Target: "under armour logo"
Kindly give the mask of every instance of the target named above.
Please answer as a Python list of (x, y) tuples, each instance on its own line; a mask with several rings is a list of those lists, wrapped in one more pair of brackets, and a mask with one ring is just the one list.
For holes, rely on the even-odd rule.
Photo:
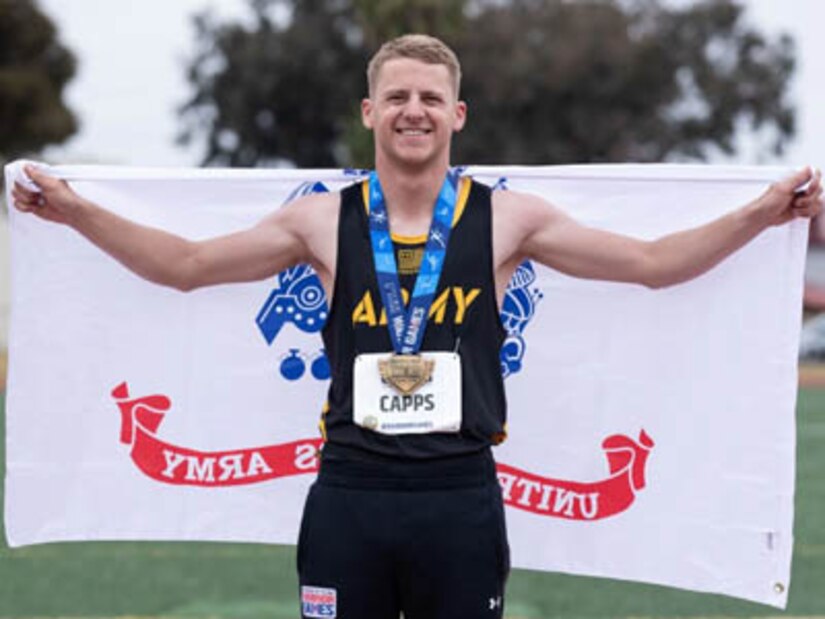
[(489, 610), (495, 610), (502, 607), (502, 596), (496, 597), (489, 597)]

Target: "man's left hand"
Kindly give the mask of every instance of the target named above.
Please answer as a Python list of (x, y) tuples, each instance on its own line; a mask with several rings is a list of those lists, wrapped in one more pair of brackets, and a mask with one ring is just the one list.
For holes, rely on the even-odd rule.
[(756, 201), (755, 205), (766, 218), (766, 225), (781, 225), (795, 218), (806, 218), (810, 219), (821, 213), (825, 205), (821, 180), (822, 176), (821, 171), (805, 168), (775, 183)]

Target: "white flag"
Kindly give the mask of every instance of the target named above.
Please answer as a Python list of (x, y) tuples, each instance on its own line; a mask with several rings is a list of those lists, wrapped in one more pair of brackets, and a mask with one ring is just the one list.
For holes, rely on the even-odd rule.
[[(795, 443), (796, 361), (807, 225), (795, 222), (767, 231), (711, 272), (689, 283), (662, 290), (572, 279), (533, 263), (522, 263), (511, 282), (500, 314), (509, 334), (500, 355), (509, 403), (509, 439), (495, 450), (505, 499), (513, 566), (641, 581), (725, 594), (785, 607), (791, 563)], [(270, 280), (181, 293), (143, 282), (69, 229), (12, 211), (12, 306), (7, 407), (6, 528), (12, 546), (60, 540), (221, 540), (295, 543), (303, 497), (317, 470), (318, 420), (330, 371), (318, 333), (328, 311), (319, 281), (309, 266), (297, 266)], [(463, 172), (500, 189), (540, 194), (586, 224), (649, 239), (706, 222), (756, 198), (783, 169), (632, 165), (519, 168), (471, 167)], [(195, 239), (243, 229), (297, 195), (337, 189), (361, 177), (353, 171), (171, 170), (71, 166), (52, 169), (85, 197), (127, 217)], [(6, 166), (7, 188), (19, 168)]]

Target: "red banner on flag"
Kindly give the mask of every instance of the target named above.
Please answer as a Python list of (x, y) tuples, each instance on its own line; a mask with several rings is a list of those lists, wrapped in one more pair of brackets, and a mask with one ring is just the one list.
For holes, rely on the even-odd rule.
[[(137, 468), (152, 479), (168, 484), (213, 487), (252, 484), (288, 476), (317, 472), (322, 439), (307, 439), (267, 446), (215, 452), (204, 452), (170, 444), (158, 438), (156, 433), (164, 416), (171, 408), (171, 400), (163, 394), (131, 398), (125, 381), (111, 391), (121, 413), (121, 442), (131, 446), (131, 457)], [(576, 482), (543, 477), (499, 462), (497, 469), (505, 504), (539, 515), (585, 521), (604, 519), (627, 510), (635, 499), (636, 493), (645, 487), (645, 469), (648, 455), (655, 444), (643, 430), (637, 441), (623, 435), (612, 435), (601, 443), (607, 459), (610, 476), (598, 482)]]
[(172, 406), (168, 397), (161, 395), (153, 395), (130, 399), (128, 384), (123, 382), (111, 392), (121, 412), (121, 442), (132, 447), (131, 456), (136, 466), (148, 476), (160, 482), (178, 485), (213, 486), (227, 486), (257, 483), (286, 476), (315, 472), (318, 468), (318, 452), (323, 441), (319, 439), (309, 439), (262, 447), (216, 452), (205, 452), (178, 446), (162, 441), (155, 434), (165, 414)]
[(612, 435), (603, 441), (602, 446), (607, 458), (610, 476), (603, 480), (595, 482), (576, 482), (542, 477), (504, 464), (498, 464), (497, 469), (505, 503), (513, 507), (538, 514), (574, 520), (599, 520), (627, 510), (635, 499), (636, 492), (645, 487), (645, 467), (648, 455), (654, 444), (651, 438), (642, 430), (638, 442), (623, 435)]

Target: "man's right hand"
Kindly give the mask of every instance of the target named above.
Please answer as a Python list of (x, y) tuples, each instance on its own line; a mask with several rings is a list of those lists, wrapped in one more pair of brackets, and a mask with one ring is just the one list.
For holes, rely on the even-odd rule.
[(152, 282), (186, 291), (209, 285), (262, 280), (301, 262), (309, 262), (318, 273), (329, 296), (334, 278), (340, 196), (336, 193), (315, 194), (303, 197), (275, 211), (250, 228), (210, 239), (192, 241), (163, 230), (131, 221), (78, 195), (66, 183), (30, 166), (25, 166), (25, 172), (41, 191), (37, 192), (15, 183), (12, 193), (15, 208), (47, 220), (69, 225), (88, 240), (138, 275)]
[(30, 191), (16, 181), (11, 191), (15, 206), (19, 211), (32, 213), (46, 220), (64, 224), (68, 224), (72, 215), (82, 204), (82, 200), (68, 185), (65, 181), (52, 177), (42, 172), (33, 166), (26, 166), (24, 169), (27, 176), (40, 188), (40, 192)]

